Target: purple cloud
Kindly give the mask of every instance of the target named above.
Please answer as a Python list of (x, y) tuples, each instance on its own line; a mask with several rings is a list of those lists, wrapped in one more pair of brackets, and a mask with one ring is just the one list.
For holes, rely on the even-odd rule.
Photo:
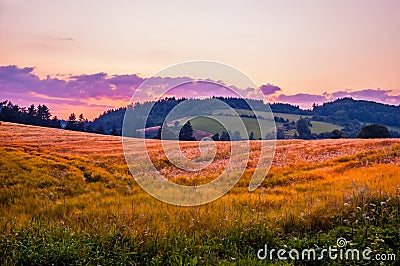
[(281, 89), (280, 87), (279, 87), (268, 83), (268, 84), (260, 86), (259, 88), (265, 96), (266, 95), (270, 95), (275, 93), (282, 90)]
[(32, 67), (19, 68), (13, 64), (9, 66), (0, 66), (0, 88), (2, 92), (11, 91), (16, 92), (20, 92), (24, 91), (28, 88), (37, 89), (39, 85), (40, 80), (37, 76), (31, 73), (35, 69)]
[(187, 97), (187, 98), (194, 97), (200, 97), (223, 96), (232, 97), (239, 96), (234, 92), (238, 89), (230, 89), (217, 83), (210, 82), (206, 82), (200, 81), (202, 82), (190, 82), (181, 84), (173, 88), (166, 93), (166, 95), (173, 96), (178, 98)]
[(351, 97), (357, 100), (367, 100), (389, 104), (396, 105), (400, 105), (400, 95), (389, 95), (394, 92), (392, 90), (370, 89), (364, 89), (366, 90), (351, 91), (343, 90), (331, 93), (326, 92), (321, 95), (315, 94), (309, 94), (301, 93), (293, 95), (288, 95), (282, 94), (273, 97), (273, 101), (289, 103), (298, 105), (303, 108), (310, 108), (313, 103), (321, 104), (328, 101), (333, 101), (339, 98), (347, 97)]
[(285, 102), (302, 103), (312, 103), (323, 102), (327, 100), (325, 96), (312, 94), (298, 93), (300, 94), (291, 95), (287, 95), (281, 94), (275, 98), (279, 101)]
[[(206, 82), (192, 82), (191, 77), (154, 77), (148, 80), (146, 89), (138, 91), (136, 90), (146, 79), (135, 74), (117, 75), (110, 76), (102, 72), (93, 74), (71, 75), (58, 75), (51, 77), (41, 78), (34, 74), (34, 67), (19, 67), (15, 65), (0, 66), (0, 100), (11, 100), (18, 104), (31, 103), (44, 103), (54, 110), (61, 109), (61, 105), (70, 110), (77, 106), (99, 110), (118, 107), (126, 104), (134, 94), (134, 101), (158, 99), (166, 88), (175, 87), (164, 96), (186, 97), (237, 96), (225, 87), (220, 85)], [(400, 95), (395, 95), (394, 91), (377, 89), (352, 90), (342, 90), (331, 93), (314, 94), (300, 93), (287, 96), (279, 86), (267, 83), (258, 88), (264, 95), (269, 97), (271, 102), (284, 102), (298, 105), (303, 108), (310, 108), (313, 103), (320, 104), (327, 101), (332, 101), (338, 98), (350, 97), (398, 105), (400, 104)], [(255, 89), (249, 88), (239, 90), (233, 86), (233, 91), (239, 91), (243, 97), (256, 97)], [(179, 84), (186, 83), (184, 86)]]
[(4, 66), (0, 67), (0, 90), (4, 93), (35, 93), (44, 95), (49, 97), (64, 98), (79, 98), (77, 99), (93, 98), (100, 99), (106, 97), (117, 99), (124, 99), (129, 100), (135, 89), (145, 80), (137, 75), (125, 75), (108, 77), (106, 73), (87, 74), (70, 76), (65, 80), (57, 79), (49, 76), (45, 79), (41, 79), (33, 73), (34, 67), (21, 68), (15, 66)]
[(398, 96), (393, 96), (389, 95), (389, 94), (394, 91), (390, 90), (372, 89), (371, 89), (364, 89), (366, 90), (352, 91), (341, 91), (335, 92), (330, 95), (330, 98), (337, 99), (337, 98), (348, 97), (352, 97), (356, 99), (373, 100), (371, 101), (394, 102), (392, 101), (398, 99)]
[(97, 110), (103, 109), (104, 110), (121, 106), (127, 103), (135, 90), (145, 79), (135, 75), (115, 75), (110, 77), (106, 73), (102, 73), (64, 76), (63, 79), (59, 79), (60, 75), (53, 77), (48, 76), (42, 79), (33, 73), (34, 67), (29, 67), (21, 68), (15, 65), (8, 66), (0, 66), (0, 82), (1, 100), (11, 100), (18, 104), (22, 104), (28, 102), (36, 104), (47, 104), (56, 112), (60, 109), (59, 105), (68, 106), (67, 110), (71, 110), (73, 106), (88, 107), (93, 107)]

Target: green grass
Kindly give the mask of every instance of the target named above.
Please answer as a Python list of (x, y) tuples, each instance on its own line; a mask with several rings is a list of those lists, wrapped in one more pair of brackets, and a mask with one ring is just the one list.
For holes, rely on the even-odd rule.
[[(283, 265), (292, 265), (293, 261), (281, 261), (277, 259), (275, 254), (274, 259), (262, 261), (257, 258), (257, 251), (267, 245), (269, 250), (283, 248), (287, 250), (294, 249), (300, 250), (313, 248), (317, 250), (322, 248), (335, 247), (337, 239), (342, 237), (352, 241), (350, 248), (356, 248), (361, 251), (367, 248), (371, 249), (373, 254), (396, 254), (396, 261), (386, 261), (384, 265), (398, 265), (400, 254), (400, 233), (398, 225), (400, 221), (398, 208), (399, 200), (380, 197), (366, 199), (364, 195), (360, 195), (355, 198), (353, 207), (347, 209), (339, 215), (333, 216), (334, 227), (327, 230), (320, 228), (317, 220), (309, 229), (307, 233), (300, 233), (297, 228), (309, 227), (304, 222), (291, 215), (281, 222), (283, 227), (278, 230), (272, 229), (268, 223), (259, 223), (246, 226), (237, 225), (226, 230), (205, 233), (200, 233), (202, 229), (195, 226), (194, 230), (189, 234), (182, 231), (171, 232), (167, 235), (159, 235), (150, 230), (148, 235), (136, 235), (131, 233), (134, 228), (107, 223), (96, 233), (81, 231), (59, 224), (51, 224), (42, 218), (36, 218), (31, 220), (28, 225), (21, 227), (12, 220), (7, 225), (0, 234), (0, 264), (5, 265), (213, 265), (217, 264), (258, 265), (264, 264)], [(374, 261), (357, 261), (329, 260), (326, 256), (323, 260), (313, 261), (296, 261), (297, 265), (341, 265), (345, 263), (365, 265), (374, 265)], [(362, 212), (358, 209), (357, 205), (364, 206)], [(112, 214), (109, 219), (116, 219)], [(384, 201), (385, 205), (380, 204)]]
[(311, 116), (301, 115), (292, 114), (280, 113), (274, 113), (274, 116), (277, 117), (281, 117), (285, 119), (287, 119), (291, 122), (292, 121), (296, 122), (298, 120), (302, 117), (304, 118), (307, 117), (311, 118)]
[[(261, 116), (265, 118), (271, 118), (272, 116), (277, 117), (281, 117), (289, 120), (289, 122), (293, 121), (297, 121), (301, 117), (310, 117), (312, 116), (300, 115), (293, 114), (279, 113), (269, 113), (261, 111), (256, 111), (254, 112), (250, 110), (242, 109), (235, 109), (235, 110), (237, 114), (241, 115), (242, 114), (247, 115), (251, 115), (256, 114), (257, 116)], [(225, 109), (219, 109), (214, 111), (213, 110), (213, 114), (232, 114), (236, 113), (233, 110)]]
[[(312, 126), (311, 128), (311, 132), (317, 134), (325, 132), (330, 132), (336, 129), (342, 129), (342, 127), (331, 123), (322, 122), (318, 121), (311, 121)], [(311, 116), (298, 115), (292, 114), (278, 113), (274, 113), (275, 118), (276, 117), (281, 117), (285, 119), (288, 119), (290, 123), (291, 122), (293, 121), (295, 122), (301, 118), (302, 117), (310, 117), (311, 119)]]
[[(151, 197), (134, 181), (125, 164), (120, 138), (116, 137), (2, 123), (0, 128), (0, 265), (241, 265), (342, 265), (345, 261), (337, 260), (308, 261), (304, 262), (259, 261), (256, 252), (266, 244), (271, 249), (284, 247), (288, 249), (321, 248), (335, 245), (337, 238), (344, 237), (359, 249), (371, 248), (374, 253), (395, 253), (397, 260), (384, 265), (400, 265), (400, 190), (398, 158), (400, 153), (400, 143), (395, 140), (329, 140), (307, 141), (294, 140), (277, 142), (276, 162), (259, 189), (250, 193), (247, 187), (257, 162), (258, 141), (252, 142), (248, 168), (235, 187), (220, 199), (201, 206), (181, 207), (167, 204)], [(218, 142), (223, 146), (215, 168), (210, 169), (204, 176), (210, 176), (221, 169), (229, 150), (226, 142)], [(159, 141), (149, 140), (149, 152), (154, 160), (164, 160)], [(185, 150), (197, 150), (193, 142), (181, 143)], [(196, 173), (190, 172), (180, 178), (190, 181), (196, 177)], [(349, 264), (368, 264), (365, 260)], [(167, 163), (161, 169), (171, 171)], [(136, 156), (142, 152), (134, 150)]]
[[(198, 117), (191, 120), (191, 123), (194, 129), (200, 130), (213, 133), (217, 133), (217, 132), (221, 135), (222, 131), (226, 131), (222, 124), (228, 125), (235, 130), (232, 131), (232, 133), (237, 130), (238, 130), (243, 138), (248, 138), (251, 131), (254, 133), (255, 139), (260, 137), (265, 138), (265, 136), (261, 136), (260, 127), (263, 132), (271, 132), (274, 124), (272, 121), (263, 120), (261, 119), (257, 120), (252, 118), (241, 117), (225, 116), (214, 115), (213, 117), (221, 121), (221, 124), (214, 120), (206, 117)], [(242, 127), (240, 120), (244, 123), (246, 130), (240, 130)]]
[[(318, 134), (320, 133), (333, 131), (335, 129), (340, 129), (343, 127), (330, 123), (315, 121), (311, 121), (312, 125), (311, 129), (312, 133)], [(312, 117), (310, 116), (292, 114), (278, 113), (273, 113), (274, 118), (275, 117), (281, 117), (285, 119), (288, 119), (290, 123), (291, 122), (293, 121), (295, 122), (302, 117)], [(252, 111), (243, 109), (236, 109), (235, 111), (239, 114), (251, 115), (255, 113), (257, 116), (261, 116), (265, 118), (271, 117), (271, 114), (265, 112), (257, 111), (253, 113)], [(229, 114), (233, 112), (233, 111), (226, 110), (224, 109), (219, 109), (221, 110), (216, 110), (212, 113), (217, 114)], [(249, 123), (249, 128), (254, 129), (252, 124), (255, 122), (247, 119), (246, 118), (245, 123)], [(206, 124), (205, 126), (204, 123), (201, 123), (201, 128), (206, 128)], [(216, 127), (212, 126), (211, 128), (213, 129)], [(279, 123), (276, 124), (279, 125)]]
[(311, 121), (312, 126), (311, 129), (312, 133), (313, 133), (317, 134), (325, 132), (330, 132), (336, 129), (340, 130), (343, 127), (329, 123), (317, 121)]

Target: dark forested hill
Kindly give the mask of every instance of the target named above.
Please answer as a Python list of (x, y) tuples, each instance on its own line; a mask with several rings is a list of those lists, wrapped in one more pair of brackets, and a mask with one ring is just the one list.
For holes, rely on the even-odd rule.
[[(304, 110), (296, 106), (285, 103), (274, 103), (269, 105), (272, 111), (279, 114), (274, 118), (281, 130), (296, 130), (294, 120), (292, 126), (288, 126), (289, 122), (278, 115), (285, 114), (294, 114), (300, 119), (302, 115), (310, 117), (309, 126), (312, 127), (312, 121), (319, 121), (337, 125), (341, 127), (342, 137), (354, 138), (364, 124), (380, 124), (388, 127), (392, 137), (400, 137), (400, 106), (391, 105), (363, 100), (355, 100), (351, 98), (343, 98), (320, 105), (314, 105), (311, 110)], [(154, 102), (136, 103), (128, 106), (128, 110), (133, 112), (133, 116), (136, 120), (131, 122), (134, 131), (146, 127), (154, 127), (161, 126), (168, 114), (170, 119), (177, 120), (181, 117), (195, 117), (201, 114), (206, 116), (220, 110), (221, 115), (231, 116), (223, 111), (228, 106), (240, 111), (240, 116), (248, 119), (257, 118), (255, 114), (245, 110), (251, 110), (250, 105), (257, 111), (264, 111), (270, 109), (260, 100), (234, 98), (230, 97), (216, 97), (205, 99), (185, 99), (167, 98)], [(87, 121), (81, 113), (78, 120), (75, 114), (71, 114), (69, 121), (60, 121), (55, 117), (51, 118), (50, 110), (44, 105), (38, 105), (37, 109), (33, 104), (28, 108), (15, 105), (8, 101), (0, 102), (0, 120), (5, 121), (51, 127), (55, 127), (104, 134), (120, 135), (125, 114), (127, 110), (125, 107), (107, 111), (91, 122)], [(332, 130), (326, 128), (326, 132), (318, 133), (319, 138), (331, 137)], [(170, 113), (181, 102), (185, 102), (175, 114)], [(218, 107), (218, 102), (226, 103)], [(75, 125), (69, 128), (68, 124)], [(259, 116), (262, 120), (266, 117)]]
[[(276, 103), (270, 104), (271, 110), (275, 113), (282, 113), (302, 115), (311, 115), (313, 121), (322, 121), (342, 126), (344, 132), (348, 132), (347, 137), (354, 137), (361, 127), (363, 123), (376, 123), (396, 127), (400, 127), (400, 106), (389, 105), (370, 101), (360, 100), (355, 100), (351, 98), (342, 98), (319, 106), (315, 106), (310, 110), (304, 110), (296, 106), (284, 103)], [(186, 99), (167, 98), (156, 102), (137, 103), (129, 108), (136, 110), (141, 114), (149, 111), (150, 106), (154, 105), (148, 117), (146, 127), (160, 126), (170, 111), (177, 105)], [(91, 125), (93, 129), (101, 127), (107, 135), (116, 129), (119, 133), (122, 127), (122, 123), (126, 108), (120, 108), (120, 109), (108, 111), (92, 122)], [(247, 100), (235, 98), (228, 98), (218, 97), (217, 99), (224, 102), (233, 108), (238, 109), (251, 109), (246, 101), (251, 101), (251, 105), (257, 110), (261, 110), (265, 108), (262, 101), (254, 100)], [(188, 108), (184, 113), (188, 116), (194, 116), (199, 113), (197, 108), (201, 107), (202, 111), (209, 109), (212, 110), (210, 106), (214, 103), (209, 99), (189, 99), (189, 101), (196, 101), (196, 108)]]
[(295, 106), (290, 104), (284, 103), (272, 103), (274, 104), (270, 104), (270, 105), (272, 112), (277, 113), (295, 114), (300, 115), (311, 115), (314, 113), (310, 110), (304, 110), (299, 107), (300, 106)]
[(376, 123), (391, 126), (400, 127), (400, 106), (397, 106), (362, 100), (355, 100), (351, 98), (343, 98), (331, 102), (325, 103), (320, 106), (314, 106), (313, 111), (315, 120), (321, 120), (317, 117), (324, 117), (324, 121), (332, 122), (339, 124), (353, 120), (357, 120), (366, 123)]
[[(137, 103), (130, 107), (136, 109), (140, 113), (145, 113), (150, 106), (154, 105), (147, 120), (147, 127), (159, 126), (163, 123), (164, 119), (173, 108), (185, 99), (166, 98), (155, 102), (151, 102)], [(123, 118), (126, 110), (126, 108), (120, 108), (116, 110), (110, 110), (104, 113), (90, 123), (92, 128), (95, 129), (101, 127), (105, 133), (110, 133), (114, 127), (115, 129), (121, 130)], [(246, 100), (238, 98), (224, 97), (217, 97), (215, 98), (227, 104), (234, 109), (240, 109), (251, 110), (251, 109), (248, 103), (257, 111), (261, 110), (265, 110), (265, 106), (263, 102), (259, 100), (246, 99)], [(312, 111), (308, 110), (302, 110), (297, 106), (281, 103), (274, 103), (270, 105), (271, 110), (276, 113), (283, 113), (303, 115), (312, 115)], [(197, 107), (201, 106), (203, 112), (207, 109), (212, 110), (212, 107), (206, 107), (213, 103), (208, 99), (189, 99), (189, 101), (196, 101), (196, 105), (192, 105)], [(186, 110), (188, 116), (197, 114), (199, 110), (191, 108), (191, 109)], [(200, 102), (203, 104), (198, 104)]]

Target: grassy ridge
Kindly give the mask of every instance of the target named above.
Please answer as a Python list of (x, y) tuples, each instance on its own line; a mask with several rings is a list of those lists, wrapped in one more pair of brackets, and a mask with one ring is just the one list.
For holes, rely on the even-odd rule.
[[(212, 117), (222, 122), (220, 123), (210, 118), (204, 117), (198, 117), (191, 120), (191, 123), (194, 129), (196, 129), (208, 132), (222, 134), (222, 131), (228, 130), (224, 128), (223, 125), (228, 125), (233, 128), (238, 130), (243, 138), (248, 139), (250, 132), (254, 132), (254, 137), (257, 139), (261, 137), (265, 138), (266, 137), (261, 135), (261, 132), (270, 133), (272, 130), (273, 123), (265, 120), (261, 120), (257, 121), (256, 119), (244, 117), (240, 119), (236, 117), (228, 116), (219, 116), (217, 115)], [(242, 126), (241, 123), (242, 120), (244, 125), (245, 130), (241, 130)]]
[[(175, 207), (159, 201), (146, 194), (133, 180), (125, 164), (119, 138), (106, 136), (1, 123), (0, 138), (2, 145), (0, 149), (0, 264), (127, 264), (145, 264), (162, 265), (236, 263), (243, 265), (265, 263), (257, 259), (257, 250), (267, 244), (271, 247), (309, 248), (315, 246), (334, 245), (337, 238), (344, 237), (360, 248), (370, 247), (375, 252), (395, 253), (400, 258), (399, 204), (400, 188), (399, 166), (400, 144), (394, 140), (371, 140), (281, 141), (277, 143), (277, 152), (273, 166), (261, 187), (250, 193), (247, 188), (257, 158), (258, 142), (252, 143), (252, 152), (247, 171), (234, 189), (217, 201), (199, 207)], [(166, 159), (160, 152), (159, 141), (149, 141), (150, 155), (157, 161)], [(216, 165), (222, 165), (229, 156), (222, 142)], [(196, 144), (187, 142), (183, 148), (196, 154)], [(162, 168), (167, 174), (176, 171), (166, 163)], [(189, 173), (178, 182), (199, 178)], [(213, 179), (211, 171), (200, 178)], [(332, 265), (332, 261), (324, 260), (321, 264)], [(339, 266), (344, 261), (337, 261)]]
[[(331, 123), (322, 122), (318, 121), (312, 121), (312, 127), (310, 128), (313, 133), (317, 134), (325, 132), (330, 132), (336, 129), (342, 129), (342, 127)], [(272, 115), (265, 112), (259, 111), (254, 112), (250, 110), (240, 109), (235, 109), (236, 113), (240, 115), (251, 115), (255, 114), (262, 117), (268, 118)], [(289, 122), (296, 121), (303, 117), (307, 117), (311, 118), (311, 116), (299, 115), (293, 114), (277, 113), (273, 113), (273, 116), (277, 117), (281, 117), (289, 120)], [(259, 131), (254, 124), (254, 119), (248, 118), (244, 118), (243, 120), (245, 123), (248, 130), (253, 131), (258, 134), (257, 139), (259, 135)], [(198, 127), (197, 129), (207, 131), (207, 124), (204, 120), (204, 123), (201, 118), (199, 118)], [(216, 114), (236, 114), (231, 110), (227, 110), (222, 109), (220, 110), (216, 110), (212, 113)], [(215, 131), (209, 131), (212, 132), (219, 132), (222, 130), (217, 127), (212, 127), (210, 128)], [(260, 120), (261, 123), (264, 120)], [(277, 123), (278, 126), (281, 123)]]

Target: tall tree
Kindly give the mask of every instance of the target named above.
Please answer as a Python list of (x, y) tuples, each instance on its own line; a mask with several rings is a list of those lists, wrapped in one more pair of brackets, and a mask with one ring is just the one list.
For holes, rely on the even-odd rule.
[(311, 134), (310, 123), (308, 118), (300, 118), (296, 123), (297, 133), (298, 131), (299, 137), (299, 138), (304, 139), (311, 139)]
[(193, 130), (190, 121), (189, 121), (184, 124), (179, 133), (179, 140), (188, 141), (194, 141), (195, 139), (193, 135)]
[(220, 139), (222, 141), (230, 141), (230, 134), (227, 132), (223, 131), (221, 134)]
[(218, 132), (214, 134), (211, 138), (215, 141), (219, 141), (220, 139), (219, 133)]
[(37, 110), (37, 115), (38, 125), (45, 126), (47, 126), (51, 116), (49, 108), (45, 105), (38, 105)]
[(37, 119), (36, 121), (37, 111), (35, 107), (34, 104), (31, 104), (27, 111), (27, 124), (37, 125)]
[(85, 119), (83, 114), (80, 114), (78, 118), (78, 121), (76, 123), (76, 130), (79, 131), (84, 131), (85, 129), (84, 125), (86, 120)]
[(285, 134), (283, 129), (282, 128), (278, 128), (276, 134), (276, 138), (280, 140), (285, 139)]
[(254, 134), (255, 133), (251, 132), (249, 138), (249, 140), (255, 140)]
[(77, 123), (76, 116), (73, 112), (69, 117), (66, 125), (65, 129), (70, 130), (75, 130), (77, 129), (76, 124)]

